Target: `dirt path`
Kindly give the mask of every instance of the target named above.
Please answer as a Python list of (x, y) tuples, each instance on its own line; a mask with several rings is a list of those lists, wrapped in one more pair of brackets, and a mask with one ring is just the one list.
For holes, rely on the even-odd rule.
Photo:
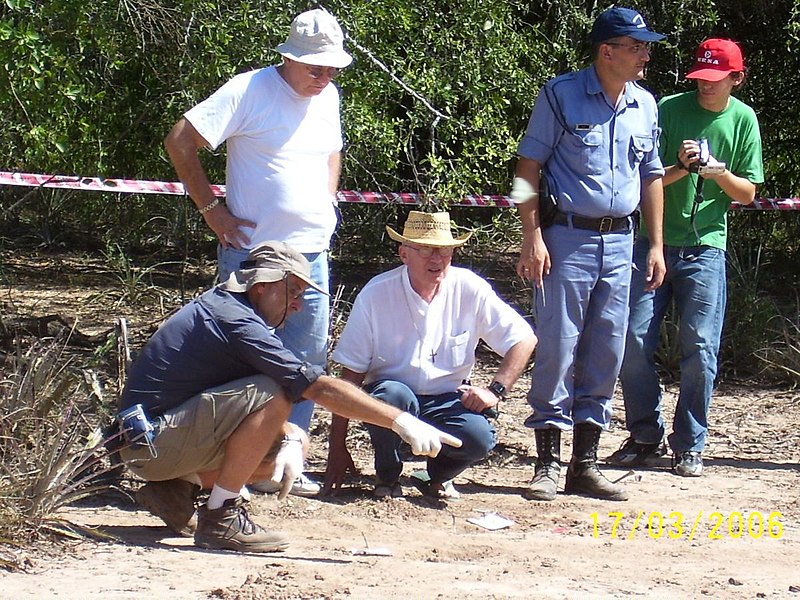
[[(704, 477), (689, 480), (672, 475), (668, 466), (627, 475), (624, 480), (631, 496), (628, 502), (614, 503), (561, 494), (551, 503), (528, 502), (520, 496), (532, 473), (533, 435), (521, 425), (528, 412), (523, 381), (513, 390), (497, 423), (499, 443), (489, 460), (455, 480), (463, 498), (447, 504), (421, 497), (407, 477), (424, 463), (407, 463), (404, 480), (406, 497), (376, 501), (371, 498), (372, 457), (364, 432), (351, 425), (351, 447), (361, 472), (337, 498), (277, 500), (270, 496), (254, 496), (250, 511), (260, 524), (283, 529), (293, 541), (285, 554), (251, 555), (196, 550), (187, 539), (170, 537), (160, 522), (118, 495), (106, 502), (68, 508), (61, 516), (75, 523), (93, 527), (115, 539), (107, 542), (80, 541), (56, 559), (50, 551), (19, 550), (26, 573), (0, 572), (0, 599), (133, 599), (150, 598), (250, 600), (280, 598), (623, 598), (800, 598), (800, 393), (741, 386), (722, 386), (714, 399)], [(77, 315), (80, 329), (92, 334), (109, 327), (115, 314), (128, 317), (133, 330), (143, 333), (179, 303), (177, 295), (151, 289), (159, 304), (151, 310), (130, 310), (103, 285), (76, 284), (87, 270), (70, 262), (36, 267), (36, 281), (20, 280), (29, 271), (9, 260), (5, 261), (19, 285), (3, 288), (0, 302), (20, 313)], [(323, 412), (315, 420), (311, 472), (320, 476), (324, 470), (328, 417)], [(620, 399), (616, 400), (614, 429), (602, 438), (601, 455), (606, 457), (625, 439)], [(514, 522), (509, 528), (489, 531), (466, 520), (494, 512)], [(485, 365), (474, 379), (489, 378), (495, 367)], [(625, 470), (607, 469), (612, 480), (626, 475)], [(664, 399), (668, 411), (674, 404), (674, 389)], [(570, 438), (566, 436), (563, 452), (568, 457)], [(376, 555), (380, 549), (388, 550), (389, 556)]]
[[(666, 468), (639, 472), (624, 479), (632, 499), (618, 504), (562, 495), (550, 504), (522, 500), (520, 493), (530, 476), (530, 432), (520, 425), (526, 412), (521, 390), (516, 390), (498, 424), (501, 443), (488, 464), (468, 470), (456, 483), (463, 494), (461, 500), (447, 504), (426, 499), (408, 484), (406, 498), (376, 501), (369, 497), (371, 462), (362, 433), (352, 432), (356, 460), (365, 475), (335, 499), (293, 499), (280, 503), (272, 496), (255, 496), (250, 510), (259, 522), (281, 528), (292, 536), (292, 545), (286, 553), (259, 556), (195, 550), (188, 540), (170, 537), (157, 520), (125, 503), (69, 509), (64, 517), (117, 537), (116, 543), (82, 542), (59, 562), (32, 557), (28, 574), (0, 574), (0, 598), (219, 598), (247, 600), (278, 598), (503, 598), (625, 597), (800, 598), (800, 549), (800, 444), (791, 436), (800, 415), (800, 395), (732, 388), (721, 390), (715, 401), (715, 431), (707, 452), (707, 471), (700, 479), (678, 478)], [(490, 532), (466, 521), (492, 511), (514, 521), (509, 528)], [(607, 455), (625, 438), (619, 422), (615, 430), (604, 437), (602, 450)], [(320, 439), (312, 461), (312, 471), (320, 475), (324, 467), (324, 445)], [(354, 551), (375, 552), (386, 548), (392, 556), (358, 555)], [(316, 421), (319, 433), (327, 428), (325, 416)], [(607, 469), (613, 478), (626, 474), (620, 469)], [(408, 463), (406, 476), (423, 464)]]

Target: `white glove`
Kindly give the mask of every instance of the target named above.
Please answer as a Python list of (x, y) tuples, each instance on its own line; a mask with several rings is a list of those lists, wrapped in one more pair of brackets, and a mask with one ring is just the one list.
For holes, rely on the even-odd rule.
[(271, 480), (275, 483), (280, 483), (281, 487), (277, 497), (280, 500), (284, 499), (289, 493), (296, 478), (303, 472), (304, 466), (304, 457), (302, 440), (297, 436), (288, 436), (283, 439), (281, 446), (276, 456), (274, 464), (274, 471)]
[(460, 439), (439, 430), (415, 417), (407, 412), (403, 412), (393, 421), (391, 429), (396, 433), (406, 442), (410, 444), (413, 454), (436, 457), (441, 449), (442, 443), (455, 447), (461, 447), (462, 443)]
[(514, 177), (512, 185), (512, 189), (510, 193), (510, 197), (515, 204), (523, 204), (527, 202), (538, 195), (538, 191), (535, 191), (527, 179), (520, 177)]

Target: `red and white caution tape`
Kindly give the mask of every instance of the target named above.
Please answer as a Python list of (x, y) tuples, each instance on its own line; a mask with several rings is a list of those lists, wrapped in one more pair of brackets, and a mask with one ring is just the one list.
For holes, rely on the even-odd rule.
[[(0, 171), (0, 185), (8, 185), (122, 193), (173, 195), (185, 195), (184, 185), (179, 182), (170, 182), (57, 175), (49, 175)], [(425, 203), (425, 197), (420, 194), (404, 192), (398, 193), (387, 193), (343, 190), (338, 192), (338, 201), (348, 203), (420, 205)], [(800, 210), (800, 198), (760, 198), (746, 206), (734, 201), (730, 208), (736, 210)], [(498, 195), (468, 195), (450, 205), (482, 207), (512, 207), (515, 205), (508, 196)], [(211, 185), (214, 196), (225, 197), (225, 185)]]
[[(340, 202), (357, 203), (391, 203), (417, 205), (426, 203), (423, 195), (413, 193), (404, 192), (398, 193), (381, 193), (377, 192), (344, 190), (338, 192), (337, 197)], [(451, 203), (453, 205), (483, 207), (512, 207), (513, 203), (509, 197), (497, 195), (469, 195), (463, 197), (459, 200)]]
[[(183, 183), (120, 179), (108, 179), (100, 177), (89, 177), (58, 175), (49, 175), (0, 171), (0, 185), (11, 185), (37, 187), (125, 193), (160, 194), (173, 195), (185, 195)], [(212, 186), (215, 196), (225, 196), (224, 186)]]

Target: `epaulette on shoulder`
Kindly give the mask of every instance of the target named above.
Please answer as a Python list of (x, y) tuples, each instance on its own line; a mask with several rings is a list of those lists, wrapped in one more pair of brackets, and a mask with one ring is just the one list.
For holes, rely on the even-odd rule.
[(571, 71), (559, 75), (550, 80), (548, 83), (551, 87), (563, 82), (572, 81), (576, 79), (579, 73), (580, 72), (575, 71)]
[(550, 93), (556, 94), (556, 89), (562, 85), (567, 83), (571, 83), (575, 81), (577, 77), (577, 72), (569, 72), (560, 75), (548, 81), (545, 85), (552, 92)]

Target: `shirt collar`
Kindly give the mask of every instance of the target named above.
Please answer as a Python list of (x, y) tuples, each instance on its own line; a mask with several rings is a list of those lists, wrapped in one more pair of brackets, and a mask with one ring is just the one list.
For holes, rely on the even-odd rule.
[[(594, 65), (592, 64), (589, 68), (585, 70), (586, 74), (585, 85), (586, 93), (590, 95), (597, 94), (605, 94), (601, 85)], [(625, 85), (624, 96), (624, 107), (638, 107), (638, 100), (634, 91), (635, 86), (633, 82), (628, 81)]]

